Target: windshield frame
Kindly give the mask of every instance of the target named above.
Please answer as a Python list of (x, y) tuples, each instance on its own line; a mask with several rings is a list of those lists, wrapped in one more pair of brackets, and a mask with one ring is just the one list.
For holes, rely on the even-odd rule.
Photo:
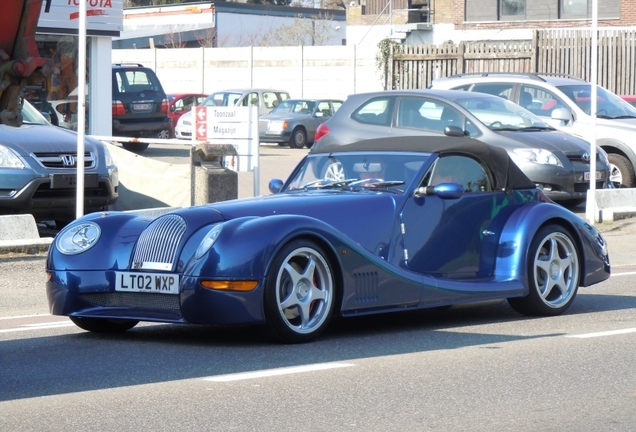
[[(400, 194), (406, 194), (414, 188), (413, 184), (421, 182), (425, 172), (434, 160), (433, 153), (422, 152), (386, 151), (381, 152), (373, 151), (344, 152), (308, 154), (298, 165), (281, 188), (280, 193), (294, 193), (312, 191), (347, 191), (352, 192), (369, 191), (374, 193), (379, 191)], [(354, 165), (359, 168), (361, 163), (368, 168), (369, 180), (380, 178), (388, 182), (393, 181), (401, 181), (405, 183), (377, 187), (377, 182), (370, 182), (366, 185), (356, 180), (362, 180), (360, 171), (356, 171)], [(341, 177), (334, 177), (326, 176), (328, 159), (343, 166)], [(379, 162), (384, 168), (384, 172), (376, 171), (378, 175), (392, 175), (396, 178), (377, 177), (373, 172)], [(342, 187), (330, 188), (328, 182), (338, 180), (342, 182)], [(327, 187), (305, 187), (316, 182), (326, 182)], [(350, 188), (349, 184), (354, 180), (354, 188)]]

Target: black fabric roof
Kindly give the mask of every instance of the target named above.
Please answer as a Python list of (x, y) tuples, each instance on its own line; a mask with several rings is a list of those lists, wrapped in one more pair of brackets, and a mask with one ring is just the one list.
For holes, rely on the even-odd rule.
[(495, 190), (528, 189), (535, 189), (535, 185), (510, 158), (506, 150), (469, 137), (406, 136), (364, 140), (349, 144), (331, 146), (309, 151), (313, 154), (325, 153), (378, 151), (383, 152), (392, 151), (415, 152), (447, 154), (461, 154), (469, 156), (479, 161), (490, 170)]

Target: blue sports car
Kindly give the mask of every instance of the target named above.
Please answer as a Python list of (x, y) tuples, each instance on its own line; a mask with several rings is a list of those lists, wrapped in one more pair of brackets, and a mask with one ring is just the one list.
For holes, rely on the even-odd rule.
[(128, 331), (140, 321), (207, 324), (251, 324), (264, 326), (276, 341), (291, 343), (307, 342), (319, 336), (334, 315), (353, 316), (503, 299), (521, 314), (549, 316), (562, 313), (572, 304), (579, 286), (588, 286), (608, 279), (611, 270), (606, 245), (599, 231), (574, 214), (549, 200), (513, 163), (505, 150), (468, 138), (414, 136), (371, 140), (309, 152), (286, 181), (271, 180), (272, 195), (222, 202), (175, 210), (154, 219), (129, 213), (110, 212), (92, 213), (76, 220), (58, 234), (47, 256), (47, 293), (52, 315), (68, 315), (77, 326), (93, 332)]

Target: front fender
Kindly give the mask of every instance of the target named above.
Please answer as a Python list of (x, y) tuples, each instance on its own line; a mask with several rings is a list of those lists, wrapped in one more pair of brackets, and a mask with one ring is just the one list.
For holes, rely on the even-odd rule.
[(529, 287), (528, 270), (529, 250), (531, 242), (539, 229), (549, 223), (554, 223), (562, 226), (570, 231), (579, 252), (580, 268), (580, 286), (587, 286), (600, 282), (609, 278), (610, 272), (609, 258), (604, 240), (598, 230), (573, 213), (558, 205), (551, 203), (538, 203), (521, 207), (510, 216), (503, 229), (498, 244), (495, 272), (495, 277), (500, 280), (516, 279), (522, 282), (527, 291)]
[[(248, 217), (232, 219), (223, 223), (223, 229), (213, 246), (207, 254), (195, 261), (194, 256), (182, 257), (189, 260), (185, 273), (191, 275), (211, 277), (217, 279), (259, 279), (266, 276), (271, 262), (281, 248), (292, 239), (303, 236), (316, 238), (324, 246), (328, 247), (333, 257), (337, 256), (334, 252), (334, 246), (341, 244), (354, 249), (361, 248), (358, 244), (350, 240), (329, 225), (317, 219), (306, 216), (294, 215), (273, 215), (265, 217)], [(185, 250), (194, 251), (207, 229), (189, 239)]]

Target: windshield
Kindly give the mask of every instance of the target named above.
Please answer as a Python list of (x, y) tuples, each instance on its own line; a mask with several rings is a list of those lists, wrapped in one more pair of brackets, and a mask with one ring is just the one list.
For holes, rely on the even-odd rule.
[(552, 130), (553, 128), (547, 124), (534, 114), (518, 105), (502, 98), (494, 97), (476, 97), (472, 98), (463, 98), (455, 101), (462, 106), (481, 121), (485, 125), (490, 129), (494, 131), (509, 130), (513, 131), (522, 130)]
[(271, 111), (271, 114), (287, 114), (291, 113), (306, 114), (311, 114), (316, 106), (316, 102), (307, 100), (286, 100), (281, 102), (278, 106)]
[(23, 124), (32, 124), (49, 125), (48, 121), (44, 118), (36, 108), (23, 98), (22, 102), (23, 104), (21, 112), (23, 119)]
[(335, 189), (356, 191), (367, 190), (383, 190), (398, 193), (403, 193), (420, 168), (431, 155), (427, 153), (396, 153), (374, 152), (354, 152), (350, 153), (339, 153), (308, 155), (303, 164), (293, 177), (289, 179), (284, 191), (305, 191), (315, 189)]
[(206, 106), (234, 106), (241, 97), (242, 93), (234, 92), (217, 92), (212, 94), (205, 99), (201, 105)]
[[(616, 95), (597, 85), (597, 117), (604, 118), (627, 118), (636, 117), (636, 109), (632, 106)], [(591, 111), (591, 84), (581, 84), (579, 85), (571, 85), (558, 87), (565, 95), (577, 104), (579, 108), (589, 115)]]

